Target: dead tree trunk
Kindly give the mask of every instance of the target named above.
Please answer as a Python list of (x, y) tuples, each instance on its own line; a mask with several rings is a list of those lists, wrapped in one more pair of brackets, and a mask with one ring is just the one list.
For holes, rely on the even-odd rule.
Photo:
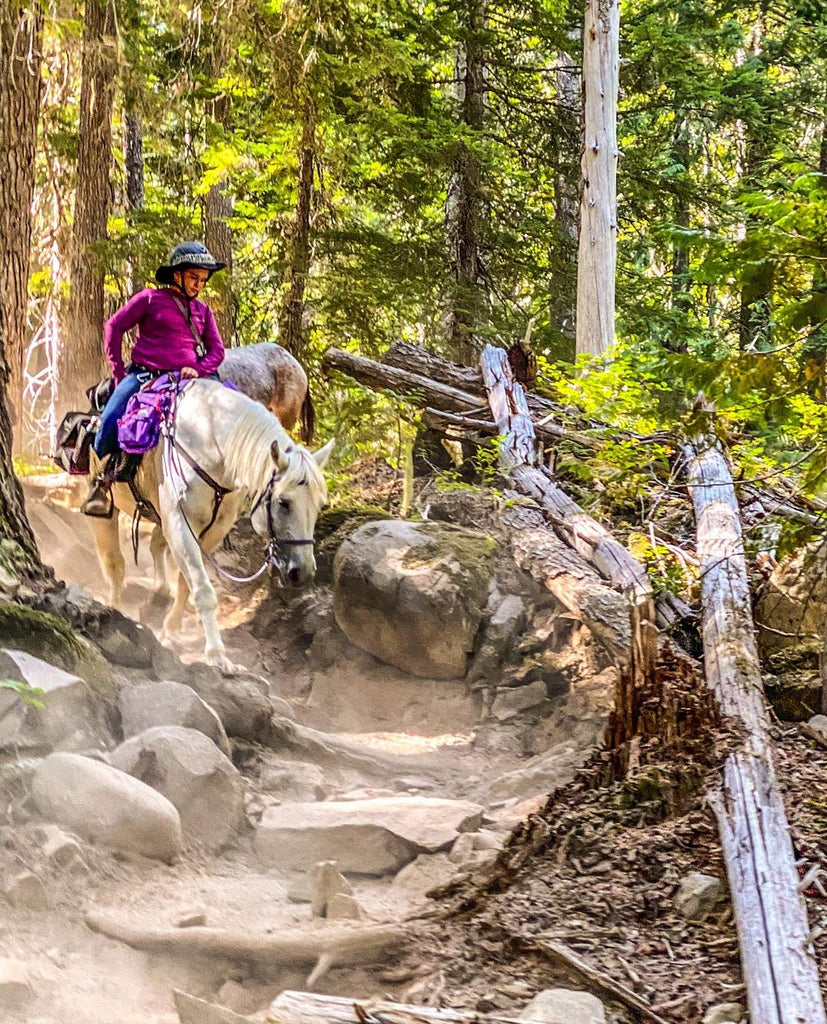
[(800, 894), (788, 822), (776, 779), (753, 626), (739, 512), (730, 472), (723, 454), (714, 438), (697, 440), (687, 448), (687, 477), (692, 493), (697, 526), (697, 550), (701, 565), (705, 673), (723, 715), (730, 718), (742, 737), (740, 748), (726, 758), (722, 789), (709, 795), (718, 823), (740, 942), (742, 964), (751, 1020), (759, 1024), (823, 1024), (825, 1017), (804, 903)]
[(27, 312), (32, 203), (34, 192), (36, 139), (41, 86), (40, 80), (42, 15), (41, 5), (7, 1), (0, 6), (0, 296), (5, 326), (4, 344), (8, 370), (8, 393), (9, 409), (19, 449), (22, 415), (24, 356), (26, 345)]
[(488, 345), (485, 349), (482, 358), (483, 377), (500, 434), (506, 437), (501, 453), (503, 464), (521, 491), (534, 498), (542, 506), (558, 533), (619, 590), (629, 596), (633, 604), (648, 603), (652, 596), (651, 586), (643, 566), (599, 524), (554, 484), (546, 472), (533, 465), (533, 449), (534, 431), (528, 412), (522, 387), (513, 380), (504, 350)]
[[(466, 142), (460, 142), (455, 160), (455, 174), (448, 205), (448, 222), (456, 280), (450, 315), (450, 349), (457, 360), (464, 363), (474, 363), (479, 351), (475, 338), (482, 308), (482, 293), (480, 287), (480, 227), (482, 216), (481, 167), (479, 156)], [(482, 38), (486, 19), (486, 0), (467, 0), (461, 12), (463, 37), (458, 62), (457, 75), (460, 85), (460, 119), (472, 136), (478, 136), (483, 127), (485, 112), (485, 56)]]
[[(229, 222), (233, 212), (233, 204), (223, 181), (212, 185), (204, 198), (202, 213), (205, 243), (212, 254), (220, 261), (226, 264), (225, 270), (213, 279), (210, 286), (213, 296), (212, 306), (215, 313), (217, 325), (226, 345), (232, 345), (235, 333), (234, 316), (234, 301), (232, 287), (233, 259), (233, 237)], [(231, 121), (231, 108), (229, 95), (221, 94), (213, 100), (210, 106), (213, 121), (221, 130), (229, 131)], [(212, 57), (211, 75), (218, 75), (223, 68), (223, 48), (219, 46), (219, 52)]]
[(618, 153), (616, 135), (619, 57), (619, 0), (587, 0), (583, 39), (584, 141), (582, 163), (577, 305), (576, 352), (601, 356), (614, 342), (616, 248), (617, 244), (616, 176)]
[(102, 331), (104, 319), (104, 269), (95, 248), (107, 238), (107, 223), (111, 205), (110, 169), (112, 157), (112, 112), (117, 70), (116, 20), (113, 0), (86, 0), (84, 26), (77, 183), (73, 229), (69, 312), (58, 363), (57, 404), (59, 414), (71, 408), (86, 408), (85, 390), (104, 370)]

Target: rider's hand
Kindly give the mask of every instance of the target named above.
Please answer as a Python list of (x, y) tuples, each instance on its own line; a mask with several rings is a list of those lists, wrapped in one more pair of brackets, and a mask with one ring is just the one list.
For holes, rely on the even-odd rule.
[(195, 378), (199, 375), (196, 369), (192, 367), (183, 367), (180, 372), (181, 378), (184, 379), (190, 379)]

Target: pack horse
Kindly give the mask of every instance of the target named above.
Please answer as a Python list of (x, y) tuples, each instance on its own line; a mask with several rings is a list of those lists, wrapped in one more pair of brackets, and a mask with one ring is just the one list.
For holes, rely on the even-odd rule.
[[(275, 414), (246, 395), (210, 379), (188, 381), (177, 399), (173, 432), (166, 432), (157, 447), (145, 455), (135, 479), (138, 492), (152, 503), (161, 520), (151, 544), (158, 593), (168, 593), (163, 558), (167, 547), (179, 571), (175, 599), (164, 621), (163, 636), (173, 638), (178, 634), (190, 593), (204, 628), (206, 660), (226, 672), (235, 669), (226, 654), (217, 619), (217, 595), (205, 568), (205, 557), (219, 545), (251, 500), (251, 526), (265, 541), (265, 562), (276, 564), (287, 581), (298, 586), (312, 582), (316, 570), (312, 539), (318, 514), (328, 498), (323, 472), (333, 446), (332, 441), (314, 453), (291, 439)], [(112, 606), (120, 606), (125, 569), (118, 528), (118, 510), (132, 515), (136, 503), (129, 485), (117, 483), (113, 486), (113, 517), (91, 519), (98, 555), (110, 588)]]

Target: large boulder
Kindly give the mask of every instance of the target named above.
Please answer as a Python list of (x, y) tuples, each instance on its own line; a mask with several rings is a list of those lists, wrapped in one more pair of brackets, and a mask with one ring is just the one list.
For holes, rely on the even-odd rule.
[(120, 850), (170, 862), (180, 854), (182, 845), (181, 822), (177, 810), (165, 797), (140, 781), (112, 766), (78, 754), (59, 752), (47, 756), (35, 770), (32, 782), (32, 797), (39, 812), (46, 818), (90, 841)]
[(394, 873), (421, 854), (449, 848), (460, 833), (477, 829), (481, 822), (483, 807), (466, 801), (400, 796), (364, 800), (285, 804), (268, 808), (264, 813), (255, 836), (255, 851), (264, 864), (282, 869), (308, 869), (319, 861), (336, 860), (341, 871), (378, 876)]
[(21, 650), (0, 649), (0, 677), (7, 685), (0, 685), (0, 750), (52, 749), (56, 747), (72, 750), (104, 746), (111, 741), (108, 705), (97, 700), (93, 689), (81, 678)]
[(240, 774), (227, 757), (201, 731), (177, 726), (157, 726), (124, 741), (111, 755), (112, 764), (157, 790), (178, 809), (186, 840), (194, 840), (211, 850), (226, 846), (243, 820), (243, 787)]
[(496, 542), (485, 534), (442, 523), (427, 522), (385, 521), (365, 524), (343, 542), (334, 559), (334, 610), (337, 623), (350, 641), (381, 660), (416, 676), (432, 678), (464, 677), (486, 606), (493, 576)]
[(124, 737), (129, 738), (156, 726), (178, 726), (199, 731), (209, 738), (229, 758), (231, 751), (225, 730), (217, 714), (191, 687), (179, 682), (163, 681), (136, 685), (123, 688), (120, 695), (121, 718)]

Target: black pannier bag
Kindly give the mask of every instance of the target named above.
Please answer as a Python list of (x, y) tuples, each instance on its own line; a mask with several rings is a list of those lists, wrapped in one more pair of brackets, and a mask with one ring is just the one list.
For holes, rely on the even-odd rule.
[(87, 389), (86, 394), (90, 403), (90, 412), (102, 413), (116, 386), (114, 378), (108, 377), (103, 379), (97, 384)]
[(90, 467), (90, 451), (99, 421), (99, 417), (90, 413), (76, 412), (68, 412), (64, 417), (57, 431), (55, 450), (52, 458), (61, 469), (73, 475), (87, 475)]

